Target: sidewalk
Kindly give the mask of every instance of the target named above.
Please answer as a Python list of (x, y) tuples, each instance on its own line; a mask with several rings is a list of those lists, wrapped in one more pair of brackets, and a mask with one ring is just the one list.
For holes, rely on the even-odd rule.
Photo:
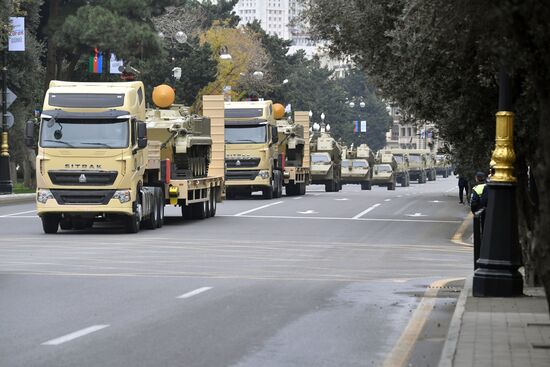
[(550, 319), (543, 288), (528, 288), (524, 290), (525, 297), (509, 298), (472, 298), (472, 281), (471, 276), (467, 281), (458, 301), (449, 330), (439, 366), (444, 367), (487, 366), (510, 367), (539, 366), (550, 367)]
[(36, 194), (34, 193), (30, 193), (26, 194), (14, 194), (0, 195), (0, 205), (7, 204), (19, 203), (32, 202), (35, 200)]

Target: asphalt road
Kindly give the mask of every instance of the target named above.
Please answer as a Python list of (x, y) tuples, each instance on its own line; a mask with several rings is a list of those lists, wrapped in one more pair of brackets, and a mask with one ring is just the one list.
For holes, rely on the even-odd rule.
[[(455, 284), (438, 293), (441, 280), (463, 278), (472, 270), (472, 249), (449, 241), (467, 215), (467, 208), (458, 204), (455, 178), (439, 180), (392, 191), (377, 187), (370, 191), (361, 191), (358, 186), (346, 186), (340, 193), (325, 193), (320, 186), (309, 186), (307, 196), (267, 201), (257, 198), (220, 203), (217, 217), (199, 221), (182, 221), (177, 208), (167, 208), (167, 224), (160, 229), (125, 235), (120, 228), (103, 225), (88, 231), (62, 231), (56, 235), (44, 235), (32, 204), (0, 205), (0, 365), (5, 366), (297, 366), (433, 366), (438, 360), (460, 285)], [(418, 312), (417, 305), (427, 302), (432, 307), (428, 316)]]

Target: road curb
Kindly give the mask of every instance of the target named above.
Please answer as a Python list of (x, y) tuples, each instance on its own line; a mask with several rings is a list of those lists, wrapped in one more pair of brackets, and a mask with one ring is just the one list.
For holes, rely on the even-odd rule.
[(0, 195), (0, 205), (10, 204), (17, 203), (29, 203), (35, 201), (36, 194), (34, 193), (30, 193), (26, 194), (18, 194)]
[(438, 365), (440, 367), (452, 367), (458, 343), (459, 336), (467, 298), (471, 293), (473, 280), (473, 276), (471, 274), (465, 281), (464, 287), (459, 296), (451, 321), (444, 346), (441, 355), (440, 361)]

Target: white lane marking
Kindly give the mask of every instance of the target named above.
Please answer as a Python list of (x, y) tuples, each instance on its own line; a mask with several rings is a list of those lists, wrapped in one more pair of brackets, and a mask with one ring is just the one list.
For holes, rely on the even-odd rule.
[(437, 200), (433, 200), (429, 202), (434, 203), (440, 203), (444, 201), (441, 201)]
[(30, 211), (25, 211), (21, 212), (8, 214), (2, 215), (0, 217), (7, 217), (16, 216), (22, 214), (26, 214), (34, 212), (36, 212), (36, 210), (28, 210)]
[(410, 214), (406, 214), (406, 216), (413, 217), (422, 217), (426, 216), (426, 215), (416, 212), (418, 213)]
[(212, 289), (212, 287), (202, 287), (195, 290), (184, 294), (177, 297), (177, 299), (184, 299), (189, 298)]
[(396, 197), (400, 198), (404, 196), (403, 195), (399, 195)]
[[(339, 217), (316, 217), (294, 216), (272, 216), (264, 215), (266, 216), (256, 215), (244, 215), (239, 217), (240, 218), (268, 219), (292, 219), (315, 220), (332, 220), (355, 221), (353, 222), (362, 221), (389, 222), (405, 222), (428, 223), (450, 223), (454, 224), (458, 223), (462, 223), (462, 221), (452, 220), (434, 220), (428, 219), (424, 220), (420, 219), (403, 219), (381, 218), (356, 218), (358, 219)], [(231, 217), (235, 218), (235, 215), (218, 215), (215, 216), (224, 217)]]
[(377, 207), (381, 205), (378, 203), (373, 205), (372, 206), (358, 214), (351, 219), (358, 219), (364, 215), (375, 209)]
[(299, 200), (304, 198), (302, 197), (297, 197), (292, 200)]
[(283, 203), (283, 201), (280, 201), (276, 202), (268, 204), (255, 208), (245, 211), (236, 214), (233, 216), (241, 216), (250, 213), (272, 206)]
[(350, 199), (346, 198), (338, 198), (333, 200), (340, 201), (347, 201)]
[(58, 338), (52, 339), (46, 342), (42, 343), (42, 345), (58, 345), (75, 339), (97, 331), (105, 328), (111, 325), (94, 325), (74, 332), (60, 337)]
[(383, 201), (387, 202), (391, 201), (391, 199), (386, 199)]
[(317, 214), (319, 213), (313, 210), (308, 210), (307, 211), (299, 212), (296, 213), (300, 214)]

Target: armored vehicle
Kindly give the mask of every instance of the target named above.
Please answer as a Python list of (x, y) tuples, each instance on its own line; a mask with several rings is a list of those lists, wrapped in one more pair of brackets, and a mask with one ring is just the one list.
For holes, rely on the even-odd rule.
[(447, 178), (452, 172), (452, 168), (448, 158), (446, 155), (437, 155), (435, 156), (436, 162), (436, 174), (440, 175), (444, 178)]
[(319, 126), (312, 138), (310, 143), (311, 155), (311, 180), (313, 184), (325, 184), (325, 192), (333, 192), (338, 191), (342, 188), (341, 173), (341, 147), (329, 133), (330, 127), (328, 126)]
[(354, 149), (353, 146), (348, 149), (343, 150), (342, 156), (346, 158), (342, 162), (342, 180), (343, 184), (359, 184), (362, 190), (370, 190), (372, 186), (372, 179), (373, 175), (372, 171), (372, 167), (374, 163), (374, 155), (370, 148), (365, 144), (363, 144)]
[(427, 179), (427, 158), (424, 150), (400, 149), (391, 149), (391, 153), (398, 159), (398, 157), (403, 157), (400, 159), (408, 159), (409, 169), (409, 176), (410, 180), (418, 181), (419, 184), (426, 183)]
[(277, 102), (273, 107), (277, 125), (278, 137), (278, 149), (283, 176), (283, 184), (287, 196), (302, 195), (306, 194), (306, 186), (310, 181), (310, 177), (309, 162), (310, 158), (309, 145), (309, 116), (307, 111), (296, 111), (293, 120), (289, 115), (286, 119), (284, 118), (285, 108)]
[(396, 184), (396, 176), (391, 164), (381, 163), (383, 164), (375, 164), (373, 170), (373, 175), (372, 184), (374, 185), (387, 187), (388, 190), (395, 190)]
[(391, 166), (395, 176), (396, 182), (401, 184), (402, 187), (406, 187), (410, 185), (409, 169), (408, 156), (405, 154), (393, 154), (391, 150), (385, 149), (377, 152), (376, 159), (377, 164), (388, 164)]
[(190, 114), (189, 109), (182, 105), (173, 104), (175, 96), (172, 88), (166, 85), (161, 85), (154, 88), (152, 95), (153, 101), (157, 107), (152, 109), (147, 109), (145, 121), (147, 126), (148, 139), (160, 142), (160, 159), (171, 161), (172, 178), (177, 179), (182, 179), (204, 177), (208, 176), (208, 167), (210, 162), (212, 141), (210, 134), (210, 121), (207, 117)]

